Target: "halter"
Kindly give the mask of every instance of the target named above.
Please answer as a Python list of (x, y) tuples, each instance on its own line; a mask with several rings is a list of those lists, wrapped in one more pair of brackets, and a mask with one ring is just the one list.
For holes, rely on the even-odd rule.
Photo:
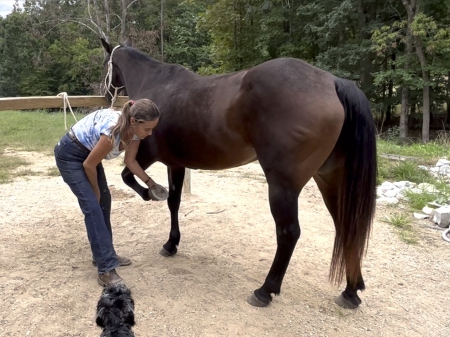
[[(111, 101), (111, 107), (113, 107), (113, 105), (117, 98), (117, 94), (120, 89), (124, 88), (124, 86), (118, 87), (112, 86), (112, 82), (113, 63), (112, 62), (113, 58), (113, 54), (116, 49), (120, 47), (120, 44), (113, 49), (110, 56), (110, 60), (108, 62), (108, 69), (107, 74), (105, 78), (106, 91), (110, 94), (112, 98)], [(114, 95), (112, 95), (112, 94), (109, 90), (110, 87), (114, 88)]]

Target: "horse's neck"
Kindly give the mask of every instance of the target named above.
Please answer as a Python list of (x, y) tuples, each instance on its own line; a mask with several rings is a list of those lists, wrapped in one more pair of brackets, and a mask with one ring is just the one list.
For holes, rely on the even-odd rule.
[(183, 78), (189, 78), (195, 75), (186, 69), (183, 69), (176, 65), (167, 64), (151, 59), (146, 60), (140, 60), (133, 62), (132, 69), (131, 71), (122, 71), (122, 75), (123, 75), (126, 83), (133, 83), (132, 87), (138, 88), (142, 88), (144, 87), (150, 90), (175, 79), (169, 77), (176, 72), (183, 72)]

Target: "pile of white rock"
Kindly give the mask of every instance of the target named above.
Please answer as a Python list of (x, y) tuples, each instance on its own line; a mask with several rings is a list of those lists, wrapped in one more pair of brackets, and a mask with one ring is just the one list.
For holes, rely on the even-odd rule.
[(439, 159), (435, 166), (429, 168), (425, 166), (421, 165), (417, 166), (420, 168), (427, 171), (433, 176), (437, 178), (442, 178), (445, 180), (450, 180), (450, 161), (445, 158), (441, 158), (443, 159)]
[(393, 182), (395, 183), (387, 182), (383, 183), (377, 187), (377, 203), (393, 204), (397, 204), (401, 200), (407, 200), (406, 196), (407, 192), (416, 193), (437, 193), (438, 191), (435, 186), (430, 184), (426, 183), (417, 184), (412, 182), (406, 181)]
[[(409, 181), (401, 181), (397, 182), (385, 182), (377, 187), (377, 203), (390, 204), (397, 204), (401, 200), (407, 200), (407, 193), (427, 193), (436, 194), (439, 192), (434, 185), (426, 183), (417, 184)], [(450, 221), (450, 204), (438, 204), (437, 201), (430, 203), (422, 209), (423, 214), (421, 213), (414, 213), (414, 217), (417, 219), (425, 219), (429, 218), (440, 227), (445, 228), (449, 227)], [(450, 180), (450, 161), (446, 159), (440, 159), (435, 166), (428, 168), (424, 166), (418, 166), (421, 168), (428, 171), (431, 175), (441, 179)]]

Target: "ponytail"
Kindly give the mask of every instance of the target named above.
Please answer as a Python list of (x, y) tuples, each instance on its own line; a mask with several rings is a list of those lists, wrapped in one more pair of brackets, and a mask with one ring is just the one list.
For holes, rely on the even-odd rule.
[(131, 111), (131, 107), (134, 103), (134, 101), (130, 100), (125, 103), (123, 107), (122, 112), (119, 117), (117, 124), (113, 127), (109, 137), (111, 142), (114, 143), (114, 142), (116, 138), (118, 134), (121, 142), (123, 138), (124, 140), (125, 133), (127, 130), (130, 124)]

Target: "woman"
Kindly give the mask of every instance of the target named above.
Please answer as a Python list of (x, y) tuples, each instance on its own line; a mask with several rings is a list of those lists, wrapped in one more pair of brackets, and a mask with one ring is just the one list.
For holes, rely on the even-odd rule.
[(98, 272), (98, 283), (103, 286), (118, 283), (123, 281), (116, 271), (117, 267), (131, 264), (131, 260), (117, 255), (113, 246), (112, 232), (110, 220), (111, 204), (111, 196), (107, 183), (102, 163), (102, 159), (113, 159), (125, 150), (125, 165), (150, 188), (155, 183), (138, 164), (135, 158), (141, 140), (151, 135), (159, 120), (160, 112), (154, 103), (146, 98), (135, 101), (128, 101), (124, 106), (122, 112), (111, 109), (102, 109), (91, 113), (76, 123), (62, 139), (56, 145), (54, 151), (57, 166), (65, 183), (67, 183), (77, 198), (81, 209), (85, 217), (85, 223), (93, 257), (93, 264), (97, 266)]

